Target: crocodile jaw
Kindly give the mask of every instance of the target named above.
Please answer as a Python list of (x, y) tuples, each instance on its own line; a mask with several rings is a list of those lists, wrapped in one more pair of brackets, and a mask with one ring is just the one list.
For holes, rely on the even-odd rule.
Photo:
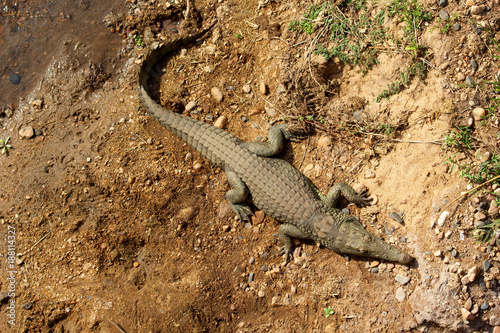
[(325, 246), (338, 253), (349, 254), (374, 258), (404, 264), (409, 264), (413, 261), (413, 257), (408, 254), (385, 242), (369, 232), (355, 219), (351, 218), (343, 222), (340, 226), (337, 234), (334, 239), (327, 239)]

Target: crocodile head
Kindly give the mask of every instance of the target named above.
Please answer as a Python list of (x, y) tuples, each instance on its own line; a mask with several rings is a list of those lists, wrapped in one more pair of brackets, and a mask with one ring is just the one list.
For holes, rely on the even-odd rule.
[(368, 257), (406, 264), (410, 264), (413, 260), (413, 257), (391, 245), (367, 231), (357, 219), (349, 215), (345, 214), (344, 221), (338, 228), (337, 232), (333, 232), (329, 233), (324, 242), (325, 246), (338, 253), (349, 254)]

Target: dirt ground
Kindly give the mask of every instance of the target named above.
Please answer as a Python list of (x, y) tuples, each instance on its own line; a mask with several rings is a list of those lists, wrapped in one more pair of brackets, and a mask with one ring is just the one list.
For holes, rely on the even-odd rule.
[[(13, 149), (0, 156), (0, 243), (2, 258), (0, 266), (1, 332), (319, 332), (491, 332), (500, 325), (499, 272), (500, 266), (499, 235), (483, 245), (472, 238), (479, 211), (493, 219), (498, 212), (491, 209), (495, 184), (482, 187), (484, 191), (453, 201), (473, 187), (445, 162), (452, 152), (442, 148), (443, 136), (459, 124), (470, 122), (478, 146), (457, 156), (462, 162), (480, 163), (485, 152), (496, 152), (498, 123), (492, 116), (487, 122), (474, 121), (473, 109), (490, 107), (492, 91), (457, 82), (457, 72), (490, 81), (500, 74), (484, 35), (477, 35), (470, 18), (462, 15), (472, 4), (452, 1), (445, 8), (451, 15), (458, 14), (461, 30), (439, 31), (437, 18), (424, 26), (419, 42), (432, 51), (425, 83), (416, 79), (400, 93), (377, 103), (375, 97), (395, 79), (406, 60), (403, 55), (389, 51), (378, 54), (379, 63), (365, 75), (359, 67), (314, 57), (314, 37), (289, 30), (287, 25), (307, 11), (310, 1), (265, 1), (207, 0), (191, 2), (186, 21), (186, 2), (129, 1), (123, 12), (102, 12), (103, 23), (93, 23), (102, 36), (80, 43), (77, 29), (50, 50), (52, 58), (21, 100), (5, 101), (0, 139), (9, 138)], [(267, 217), (242, 226), (223, 198), (229, 187), (222, 170), (212, 166), (191, 148), (161, 127), (141, 106), (136, 93), (138, 69), (149, 47), (159, 41), (193, 33), (215, 21), (219, 21), (201, 42), (180, 52), (160, 65), (164, 74), (156, 90), (157, 100), (181, 112), (189, 102), (197, 101), (197, 106), (183, 114), (210, 122), (226, 117), (225, 129), (248, 142), (265, 138), (271, 123), (313, 114), (316, 120), (306, 119), (313, 131), (307, 139), (287, 145), (281, 156), (307, 175), (324, 193), (337, 181), (366, 186), (376, 202), (369, 208), (347, 207), (372, 232), (417, 258), (410, 267), (337, 254), (308, 242), (299, 242), (292, 261), (284, 264), (278, 232), (279, 223)], [(491, 9), (471, 18), (479, 22), (500, 20), (499, 1), (475, 2)], [(391, 134), (351, 130), (359, 124), (375, 127), (385, 124), (397, 130)], [(436, 17), (441, 9), (435, 1), (419, 2)], [(216, 102), (209, 93), (214, 86), (220, 89), (224, 100)], [(327, 126), (317, 120), (320, 116), (337, 125)], [(398, 223), (389, 214), (403, 216), (404, 223)], [(471, 57), (480, 65), (476, 70), (470, 66)], [(9, 80), (9, 73), (3, 72), (2, 81)], [(387, 22), (397, 30), (397, 23)]]

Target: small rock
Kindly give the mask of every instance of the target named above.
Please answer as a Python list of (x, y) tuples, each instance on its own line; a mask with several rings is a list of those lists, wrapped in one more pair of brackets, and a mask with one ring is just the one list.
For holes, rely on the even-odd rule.
[(379, 272), (379, 268), (377, 267), (375, 267), (371, 269), (371, 273), (374, 273), (375, 274)]
[(442, 7), (446, 7), (448, 4), (448, 0), (439, 0), (438, 3), (439, 6)]
[(473, 304), (472, 310), (470, 310), (471, 313), (475, 315), (476, 314), (479, 312), (479, 308), (478, 304)]
[(32, 138), (35, 135), (34, 130), (30, 125), (22, 127), (19, 131), (19, 136), (20, 134), (21, 138), (28, 139)]
[(262, 211), (256, 211), (254, 215), (252, 217), (252, 224), (254, 225), (256, 225), (261, 224), (265, 217), (265, 213)]
[(471, 312), (464, 308), (462, 308), (461, 311), (462, 316), (464, 320), (468, 320), (469, 321), (474, 319), (474, 315)]
[(365, 174), (365, 179), (371, 179), (376, 177), (376, 175), (374, 171), (370, 169), (366, 169)]
[(205, 120), (212, 122), (214, 120), (214, 116), (210, 114), (209, 114), (205, 116)]
[(453, 24), (452, 28), (456, 31), (460, 31), (461, 30), (461, 26), (460, 23), (457, 23)]
[(0, 292), (0, 304), (4, 303), (8, 298), (9, 298), (8, 293), (4, 292)]
[(475, 0), (466, 0), (466, 7), (470, 7), (475, 5)]
[(248, 279), (248, 283), (249, 283), (253, 282), (254, 278), (254, 273), (250, 273)]
[(134, 268), (136, 268), (140, 266), (140, 263), (138, 262), (134, 262), (133, 265)]
[(394, 212), (390, 212), (389, 217), (397, 222), (401, 224), (404, 224), (404, 220), (403, 219), (398, 213), (393, 211)]
[(494, 326), (492, 333), (500, 333), (500, 326), (496, 326), (495, 328)]
[(395, 297), (399, 302), (403, 302), (405, 300), (406, 294), (403, 288), (404, 287), (400, 287), (396, 290)]
[(192, 101), (187, 104), (186, 103), (185, 110), (189, 112), (195, 109), (197, 105), (197, 101), (195, 100)]
[(487, 217), (486, 216), (483, 212), (479, 211), (474, 214), (474, 221), (482, 221), (486, 220)]
[(457, 81), (464, 81), (465, 79), (465, 75), (463, 73), (459, 72), (457, 75)]
[(497, 315), (492, 315), (491, 317), (490, 315), (489, 321), (489, 325), (492, 326), (500, 326), (500, 317), (495, 316)]
[(437, 222), (438, 226), (442, 227), (444, 224), (446, 220), (450, 214), (450, 212), (448, 211), (443, 211), (439, 217)]
[(478, 67), (478, 65), (475, 59), (473, 57), (470, 61), (471, 67), (475, 69), (479, 68)]
[(472, 115), (475, 121), (479, 121), (483, 119), (484, 116), (485, 118), (486, 113), (485, 109), (480, 107), (476, 107), (478, 108), (474, 108), (472, 112)]
[(456, 249), (453, 249), (451, 252), (452, 255), (455, 259), (458, 255), (458, 251), (457, 253)]
[(25, 303), (21, 305), (21, 308), (26, 310), (30, 310), (32, 307), (32, 303), (30, 302), (26, 303)]
[(442, 20), (447, 21), (448, 21), (449, 17), (449, 15), (447, 11), (446, 10), (442, 10), (439, 12), (439, 16)]
[(410, 280), (410, 278), (406, 276), (399, 275), (398, 274), (395, 278), (396, 281), (403, 285), (406, 285)]
[(286, 89), (285, 85), (281, 83), (281, 84), (278, 85), (278, 90), (277, 88), (278, 94), (286, 93), (284, 92), (286, 92)]
[(470, 13), (474, 15), (478, 15), (482, 13), (484, 11), (486, 7), (483, 5), (475, 6), (475, 5), (470, 7)]
[(498, 218), (499, 214), (499, 210), (498, 206), (496, 202), (496, 200), (492, 200), (490, 203), (488, 211), (488, 215), (493, 219), (494, 219)]
[(225, 116), (221, 116), (215, 121), (214, 126), (219, 128), (224, 129), (227, 123), (227, 117)]
[(491, 266), (491, 265), (490, 261), (486, 260), (482, 262), (484, 263), (483, 264), (484, 272), (487, 272)]
[(39, 97), (35, 97), (31, 102), (30, 105), (35, 108), (40, 109), (43, 107), (43, 102), (44, 102), (43, 98)]
[(181, 209), (176, 215), (176, 219), (182, 221), (188, 220), (193, 217), (195, 213), (195, 210), (192, 206)]
[(9, 76), (9, 80), (11, 83), (16, 85), (20, 83), (21, 80), (21, 76), (15, 73), (14, 74), (10, 74)]
[(441, 250), (438, 250), (434, 252), (434, 256), (437, 257), (441, 257), (442, 255), (442, 254)]
[(248, 85), (244, 85), (242, 89), (244, 93), (249, 93), (251, 92), (251, 88), (250, 85), (246, 84)]
[(265, 297), (265, 295), (264, 291), (260, 290), (258, 293), (258, 297), (261, 298)]
[(480, 307), (481, 310), (484, 311), (488, 310), (490, 307), (488, 302), (486, 300), (485, 303), (484, 301)]
[(267, 272), (269, 269), (267, 265), (263, 265), (263, 267), (262, 265), (260, 269), (264, 272)]
[(261, 81), (259, 86), (259, 90), (261, 94), (266, 95), (268, 94), (268, 88), (266, 84), (264, 83), (266, 82)]
[(291, 292), (292, 294), (296, 294), (297, 290), (297, 287), (294, 285), (292, 285), (291, 288)]
[(252, 255), (251, 255), (248, 262), (250, 265), (254, 263), (255, 261), (255, 257)]
[(470, 76), (466, 76), (465, 83), (466, 85), (471, 86), (475, 84), (475, 83), (472, 77)]
[(268, 116), (271, 117), (276, 117), (277, 113), (276, 109), (271, 107), (265, 106), (265, 110)]
[(214, 86), (211, 90), (211, 95), (214, 99), (216, 101), (220, 103), (223, 99), (223, 96), (219, 88), (215, 87)]
[(469, 282), (474, 282), (476, 278), (477, 272), (477, 266), (473, 266), (468, 272), (467, 275), (467, 279), (468, 277)]
[(470, 311), (471, 307), (472, 309), (473, 302), (472, 304), (472, 300), (473, 299), (469, 298), (468, 299), (464, 305), (464, 308), (469, 311)]

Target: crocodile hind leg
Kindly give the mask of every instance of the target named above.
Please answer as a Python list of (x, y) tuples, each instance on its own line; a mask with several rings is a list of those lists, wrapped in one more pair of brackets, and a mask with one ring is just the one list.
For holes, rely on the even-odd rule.
[(304, 239), (310, 239), (311, 237), (298, 228), (293, 225), (289, 224), (282, 224), (279, 228), (279, 235), (280, 239), (284, 242), (284, 252), (286, 256), (286, 260), (291, 259), (293, 247), (293, 238)]
[(339, 182), (334, 185), (329, 191), (325, 199), (324, 200), (326, 204), (330, 207), (336, 208), (338, 201), (342, 196), (350, 202), (354, 203), (360, 207), (364, 207), (370, 205), (372, 199), (366, 197), (366, 192), (359, 194), (349, 185), (345, 183)]
[(250, 216), (253, 214), (250, 208), (245, 202), (248, 197), (249, 191), (246, 185), (238, 175), (234, 172), (230, 170), (225, 170), (226, 177), (232, 189), (226, 192), (225, 197), (233, 211), (238, 215), (240, 221), (245, 222), (250, 222)]
[(268, 133), (268, 138), (267, 142), (261, 143), (252, 142), (248, 142), (243, 144), (248, 150), (257, 155), (263, 157), (270, 157), (275, 155), (279, 153), (282, 148), (284, 143), (284, 139), (295, 141), (297, 140), (297, 137), (292, 134), (288, 129), (288, 124), (279, 124), (272, 126)]

